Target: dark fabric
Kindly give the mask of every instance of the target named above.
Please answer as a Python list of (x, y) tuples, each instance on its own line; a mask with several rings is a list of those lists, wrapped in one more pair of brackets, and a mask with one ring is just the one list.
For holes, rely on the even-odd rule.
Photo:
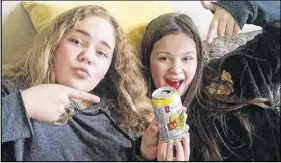
[[(272, 24), (276, 22), (280, 22), (280, 2), (278, 1), (233, 1), (223, 0), (225, 1), (211, 2), (227, 10), (233, 17), (237, 22), (241, 28), (241, 30), (245, 23), (249, 24), (253, 24), (264, 27), (267, 24)], [(280, 23), (279, 26), (280, 28)]]
[(106, 103), (106, 99), (102, 98), (100, 103), (79, 112), (65, 125), (56, 125), (37, 121), (27, 118), (24, 111), (25, 109), (22, 102), (20, 93), (18, 89), (10, 84), (7, 80), (3, 79), (2, 84), (2, 142), (1, 151), (2, 161), (131, 161), (141, 158), (133, 154), (133, 146), (134, 140), (131, 138), (117, 126), (114, 119), (111, 118), (109, 110)]
[[(280, 101), (280, 78), (280, 2), (275, 1), (261, 1), (257, 2), (251, 1), (221, 1), (215, 3), (229, 11), (237, 21), (242, 28), (245, 23), (250, 23), (262, 26), (263, 30), (262, 34), (257, 35), (253, 40), (220, 58), (214, 59), (206, 66), (204, 75), (208, 77), (208, 66), (213, 68), (221, 72), (224, 70), (230, 73), (233, 81), (234, 94), (234, 98), (241, 99), (253, 99), (259, 97), (274, 97), (274, 101), (275, 105), (268, 109), (252, 105), (249, 105), (238, 110), (227, 113), (217, 113), (214, 117), (211, 112), (208, 116), (201, 117), (203, 126), (207, 129), (214, 125), (218, 126), (218, 131), (217, 140), (224, 140), (219, 142), (221, 151), (224, 161), (280, 161)], [(203, 154), (200, 150), (203, 144), (196, 136), (196, 126), (190, 126), (191, 146), (191, 160), (196, 161), (203, 161)], [(247, 133), (241, 125), (241, 122), (237, 119), (237, 115), (247, 117), (254, 129), (253, 140), (252, 146), (249, 146), (250, 143), (247, 137)], [(226, 122), (223, 127), (218, 121), (220, 117), (225, 118)], [(195, 103), (193, 107), (199, 107)], [(225, 132), (222, 127), (227, 129)], [(224, 114), (224, 116), (219, 115)]]

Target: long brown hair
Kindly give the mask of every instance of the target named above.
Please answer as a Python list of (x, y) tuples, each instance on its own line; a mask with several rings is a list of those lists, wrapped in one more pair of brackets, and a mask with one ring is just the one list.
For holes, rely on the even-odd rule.
[[(149, 97), (155, 88), (151, 75), (150, 68), (150, 57), (154, 44), (166, 35), (177, 33), (184, 33), (194, 41), (196, 45), (198, 62), (196, 73), (194, 79), (187, 90), (182, 97), (183, 103), (188, 109), (188, 117), (187, 122), (190, 126), (191, 146), (191, 159), (199, 156), (193, 156), (193, 151), (198, 150), (197, 154), (202, 152), (202, 156), (205, 161), (223, 160), (222, 152), (219, 145), (223, 144), (225, 148), (235, 155), (230, 146), (225, 140), (228, 139), (226, 132), (226, 124), (228, 116), (235, 117), (236, 122), (241, 125), (244, 130), (249, 142), (248, 145), (251, 146), (252, 140), (253, 128), (249, 122), (248, 117), (239, 111), (238, 109), (251, 104), (267, 108), (265, 104), (268, 100), (263, 98), (258, 98), (251, 100), (234, 99), (230, 96), (219, 96), (215, 94), (211, 94), (205, 87), (205, 84), (214, 81), (218, 81), (220, 78), (221, 70), (212, 68), (204, 64), (204, 52), (202, 43), (200, 36), (196, 27), (192, 20), (185, 14), (177, 13), (167, 13), (169, 14), (164, 14), (156, 18), (149, 23), (146, 29), (141, 46), (142, 62), (144, 66), (143, 72), (147, 82)], [(203, 69), (205, 74), (203, 75)]]
[(73, 28), (77, 23), (86, 18), (92, 16), (98, 16), (110, 22), (113, 27), (115, 33), (116, 43), (113, 56), (112, 63), (105, 77), (105, 79), (101, 82), (110, 81), (110, 85), (99, 84), (99, 87), (106, 86), (114, 95), (111, 100), (116, 112), (120, 113), (122, 120), (120, 126), (129, 131), (135, 135), (139, 135), (144, 131), (151, 119), (152, 115), (152, 107), (150, 101), (146, 96), (147, 92), (147, 88), (141, 73), (141, 62), (134, 53), (131, 46), (128, 42), (121, 27), (115, 18), (110, 15), (107, 10), (101, 7), (92, 5), (87, 5), (74, 8), (60, 15), (48, 26), (34, 38), (34, 44), (30, 50), (26, 60), (21, 60), (18, 64), (5, 67), (3, 75), (15, 82), (22, 81), (25, 88), (31, 87), (40, 84), (55, 83), (55, 79), (53, 72), (54, 57), (56, 50), (56, 43), (65, 37)]
[(196, 72), (194, 78), (185, 94), (183, 96), (184, 102), (183, 102), (185, 106), (189, 106), (192, 101), (193, 97), (196, 96), (196, 90), (200, 89), (200, 82), (202, 77), (203, 65), (204, 62), (203, 47), (198, 31), (196, 27), (192, 21), (187, 15), (183, 14), (175, 14), (169, 13), (161, 15), (149, 23), (147, 27), (144, 35), (142, 41), (141, 48), (142, 60), (144, 67), (144, 73), (147, 80), (148, 88), (150, 97), (155, 87), (151, 77), (150, 66), (150, 58), (151, 52), (155, 43), (167, 35), (175, 33), (183, 33), (190, 37), (194, 41), (195, 41), (197, 53), (197, 58), (198, 62)]

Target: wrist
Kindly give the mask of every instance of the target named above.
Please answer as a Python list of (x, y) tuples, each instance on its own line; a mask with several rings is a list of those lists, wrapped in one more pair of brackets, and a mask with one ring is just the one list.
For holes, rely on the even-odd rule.
[(147, 150), (141, 145), (140, 149), (140, 153), (141, 157), (145, 158), (146, 159), (151, 161), (152, 160), (156, 160), (157, 159), (156, 156), (152, 155), (154, 154), (149, 154), (149, 152), (147, 153), (145, 152), (149, 150)]
[(25, 113), (28, 118), (29, 118), (33, 117), (30, 115), (30, 109), (28, 108), (31, 108), (27, 106), (29, 106), (28, 101), (26, 97), (26, 91), (24, 91), (20, 90), (20, 94), (23, 106), (24, 106)]

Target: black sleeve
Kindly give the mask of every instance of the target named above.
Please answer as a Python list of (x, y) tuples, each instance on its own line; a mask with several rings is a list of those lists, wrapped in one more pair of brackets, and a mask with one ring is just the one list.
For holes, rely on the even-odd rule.
[(269, 25), (281, 28), (280, 27), (280, 2), (278, 1), (220, 1), (218, 2), (212, 2), (215, 4), (227, 10), (233, 17), (237, 22), (241, 28), (241, 30), (245, 23), (249, 24), (253, 24), (263, 27)]
[(6, 142), (18, 140), (18, 139), (29, 138), (33, 137), (33, 132), (31, 123), (29, 118), (27, 117), (25, 113), (25, 109), (23, 104), (21, 95), (20, 91), (7, 81), (7, 80), (3, 79), (2, 82), (1, 94), (2, 98), (2, 129), (1, 127), (2, 135), (2, 144)]

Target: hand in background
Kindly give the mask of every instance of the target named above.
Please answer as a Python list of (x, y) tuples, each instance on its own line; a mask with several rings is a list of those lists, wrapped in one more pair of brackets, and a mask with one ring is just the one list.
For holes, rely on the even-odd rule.
[(31, 118), (39, 121), (50, 122), (54, 122), (58, 120), (61, 115), (65, 112), (65, 108), (70, 104), (70, 99), (74, 99), (85, 100), (90, 101), (94, 103), (98, 103), (100, 101), (99, 97), (92, 94), (75, 89), (65, 86), (57, 84), (44, 84), (40, 85), (37, 85), (22, 91), (22, 97), (24, 105), (26, 110), (27, 116)]
[(241, 30), (237, 22), (236, 21), (228, 11), (212, 3), (201, 0), (201, 3), (204, 8), (213, 12), (214, 12), (214, 15), (210, 25), (207, 37), (207, 42), (210, 43), (211, 43), (214, 36), (214, 32), (218, 31), (217, 32), (217, 36), (220, 37), (227, 36), (231, 36), (232, 34), (236, 34)]

